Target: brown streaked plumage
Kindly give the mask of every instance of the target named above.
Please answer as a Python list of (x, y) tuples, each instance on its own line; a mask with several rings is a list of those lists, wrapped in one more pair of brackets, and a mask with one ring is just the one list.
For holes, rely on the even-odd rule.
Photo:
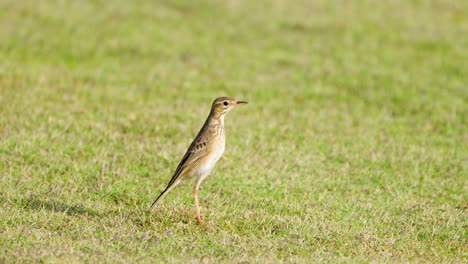
[(153, 203), (149, 210), (154, 209), (156, 205), (162, 198), (185, 178), (196, 177), (196, 182), (193, 191), (194, 195), (197, 219), (200, 224), (205, 225), (201, 217), (198, 198), (198, 190), (201, 183), (209, 174), (224, 152), (225, 146), (224, 119), (225, 115), (231, 110), (238, 105), (247, 104), (247, 102), (237, 101), (232, 98), (226, 97), (219, 97), (214, 101), (209, 115), (203, 126), (191, 144), (180, 162), (167, 186)]

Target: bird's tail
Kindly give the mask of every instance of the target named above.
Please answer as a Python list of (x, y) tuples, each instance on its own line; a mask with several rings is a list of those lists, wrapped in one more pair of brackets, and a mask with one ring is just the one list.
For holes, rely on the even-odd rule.
[(149, 211), (152, 211), (156, 206), (159, 201), (166, 195), (169, 190), (169, 188), (166, 188), (157, 198), (152, 204), (149, 209)]
[(164, 190), (157, 198), (153, 203), (149, 209), (149, 211), (151, 211), (155, 208), (157, 204), (161, 199), (165, 197), (165, 195), (181, 182), (181, 179), (177, 179), (176, 181), (171, 184), (168, 185)]

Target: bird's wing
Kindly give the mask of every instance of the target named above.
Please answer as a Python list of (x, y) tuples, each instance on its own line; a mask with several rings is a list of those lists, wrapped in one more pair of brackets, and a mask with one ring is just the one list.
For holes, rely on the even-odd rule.
[(178, 178), (181, 174), (191, 168), (202, 158), (208, 154), (207, 148), (208, 140), (203, 138), (196, 138), (189, 148), (179, 164), (166, 188), (169, 188)]

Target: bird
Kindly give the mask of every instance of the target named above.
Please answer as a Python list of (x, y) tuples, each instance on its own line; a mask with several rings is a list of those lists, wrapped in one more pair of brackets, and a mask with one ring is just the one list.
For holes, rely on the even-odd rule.
[(196, 219), (200, 225), (207, 226), (202, 217), (200, 211), (200, 207), (198, 197), (198, 190), (201, 184), (211, 172), (216, 164), (223, 154), (225, 150), (225, 136), (224, 119), (227, 113), (238, 106), (248, 104), (248, 102), (242, 101), (238, 101), (229, 97), (219, 97), (213, 101), (210, 112), (204, 124), (190, 145), (185, 154), (179, 163), (171, 179), (165, 188), (151, 205), (148, 211), (152, 211), (161, 200), (175, 187), (184, 180), (192, 178), (196, 178), (193, 190), (196, 214)]

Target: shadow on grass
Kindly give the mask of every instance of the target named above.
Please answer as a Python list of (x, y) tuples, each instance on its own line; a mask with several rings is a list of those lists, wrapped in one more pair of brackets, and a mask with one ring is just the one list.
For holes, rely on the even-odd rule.
[[(40, 199), (33, 195), (29, 197), (11, 198), (0, 197), (0, 206), (4, 207), (9, 204), (24, 210), (32, 210), (36, 211), (45, 210), (52, 212), (65, 214), (71, 216), (76, 216), (85, 217), (92, 221), (102, 218), (113, 218), (128, 221), (144, 229), (149, 229), (154, 228), (155, 225), (163, 223), (172, 222), (176, 223), (181, 222), (190, 223), (195, 221), (195, 214), (193, 214), (182, 212), (171, 211), (157, 212), (150, 212), (146, 210), (135, 209), (131, 210), (109, 210), (103, 213), (99, 213), (88, 208), (78, 205), (72, 205), (59, 202), (49, 198)], [(191, 215), (192, 217), (186, 216)]]
[(43, 209), (54, 212), (59, 213), (63, 213), (69, 215), (79, 215), (96, 216), (100, 216), (98, 213), (90, 209), (83, 207), (79, 205), (70, 205), (60, 202), (55, 201), (51, 199), (46, 200), (42, 200), (32, 196), (28, 198), (10, 199), (6, 199), (0, 196), (0, 202), (2, 203), (9, 202), (25, 209), (32, 210), (39, 210)]

